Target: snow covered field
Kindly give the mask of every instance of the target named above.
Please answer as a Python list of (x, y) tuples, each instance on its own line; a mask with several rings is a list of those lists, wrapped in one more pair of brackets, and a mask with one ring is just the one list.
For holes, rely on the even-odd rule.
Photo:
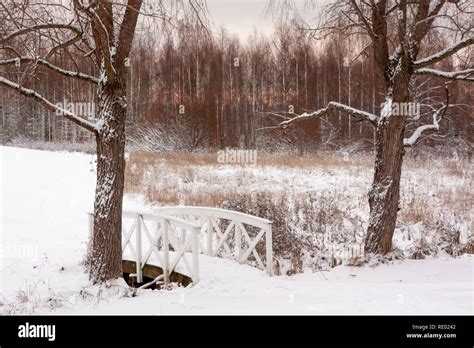
[[(192, 288), (177, 288), (167, 291), (146, 290), (133, 297), (128, 289), (120, 283), (107, 287), (89, 286), (87, 276), (79, 265), (85, 255), (87, 236), (87, 212), (92, 210), (95, 175), (93, 171), (93, 155), (38, 151), (0, 146), (0, 314), (40, 313), (97, 314), (113, 313), (118, 314), (304, 314), (474, 314), (474, 271), (472, 254), (461, 257), (398, 261), (373, 268), (339, 266), (328, 271), (314, 272), (309, 271), (293, 276), (267, 277), (265, 273), (246, 265), (240, 265), (232, 261), (201, 256), (201, 282)], [(136, 208), (139, 203), (126, 197), (124, 206)]]

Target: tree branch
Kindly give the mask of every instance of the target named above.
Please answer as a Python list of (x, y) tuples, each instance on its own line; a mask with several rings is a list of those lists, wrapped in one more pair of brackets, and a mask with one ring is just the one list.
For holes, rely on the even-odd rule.
[(474, 40), (473, 36), (462, 40), (443, 50), (435, 54), (425, 58), (415, 61), (413, 65), (415, 69), (422, 68), (426, 66), (431, 65), (444, 59), (452, 55), (458, 51), (464, 48), (473, 44)]
[(46, 29), (68, 29), (72, 31), (78, 35), (80, 35), (83, 33), (77, 28), (76, 28), (69, 24), (57, 24), (51, 23), (49, 24), (43, 24), (20, 29), (0, 39), (0, 44), (3, 44), (9, 41), (15, 37), (22, 35), (27, 34), (31, 32)]
[(428, 75), (437, 77), (449, 80), (460, 80), (474, 82), (474, 77), (470, 77), (474, 74), (474, 68), (470, 68), (465, 70), (459, 71), (447, 72), (435, 69), (427, 68), (422, 68), (415, 71), (414, 73), (420, 75)]
[(404, 139), (403, 143), (405, 147), (411, 147), (415, 145), (420, 139), (423, 134), (424, 133), (430, 130), (434, 130), (439, 131), (439, 124), (443, 117), (446, 111), (449, 106), (449, 91), (447, 85), (445, 85), (446, 95), (446, 104), (435, 112), (432, 117), (432, 124), (429, 124), (418, 127), (410, 137)]
[(373, 39), (371, 40), (375, 40), (375, 35), (373, 30), (367, 19), (360, 8), (357, 4), (355, 0), (350, 0), (351, 4), (353, 8), (356, 12), (360, 21), (361, 21), (363, 25), (367, 31), (368, 35)]
[[(102, 7), (100, 3), (92, 2), (86, 7), (78, 0), (72, 0), (77, 11), (84, 13), (89, 19), (91, 24), (92, 32), (97, 49), (96, 50), (96, 54), (101, 58), (104, 65), (104, 68), (107, 73), (107, 78), (113, 80), (117, 74), (113, 62), (113, 56), (111, 50), (112, 33), (109, 33), (106, 26), (97, 12), (105, 15), (107, 9), (108, 11), (111, 7), (104, 3)], [(111, 17), (112, 13), (106, 14)]]
[(21, 86), (20, 85), (2, 77), (0, 77), (0, 85), (6, 86), (8, 88), (23, 96), (34, 99), (50, 111), (59, 113), (72, 122), (91, 132), (95, 134), (98, 132), (96, 124), (85, 119), (73, 113), (54, 104), (35, 91)]
[(415, 22), (413, 26), (412, 33), (415, 43), (416, 48), (416, 52), (415, 57), (418, 52), (420, 44), (430, 30), (435, 19), (438, 14), (444, 6), (447, 0), (440, 0), (434, 3), (434, 7), (430, 13), (430, 1), (423, 0), (418, 2), (418, 8), (415, 17)]
[(33, 63), (43, 65), (51, 70), (63, 75), (67, 77), (71, 77), (79, 79), (96, 84), (98, 83), (98, 79), (92, 76), (85, 74), (81, 72), (69, 71), (59, 67), (51, 63), (46, 60), (41, 58), (25, 57), (20, 57), (11, 59), (4, 60), (0, 60), (0, 65), (11, 65), (23, 62)]
[(82, 35), (80, 34), (78, 34), (72, 38), (71, 39), (61, 43), (52, 48), (48, 54), (46, 55), (46, 59), (48, 59), (52, 56), (58, 51), (62, 49), (65, 50), (70, 46), (73, 45), (78, 42), (82, 39)]
[(128, 4), (125, 12), (120, 30), (119, 37), (119, 42), (117, 50), (117, 61), (120, 65), (125, 60), (130, 52), (132, 46), (132, 42), (134, 37), (133, 33), (137, 24), (140, 9), (142, 5), (142, 0), (128, 0)]
[(295, 122), (303, 119), (307, 119), (315, 117), (321, 117), (330, 113), (331, 111), (336, 110), (346, 113), (350, 116), (354, 117), (361, 120), (365, 120), (369, 121), (374, 125), (378, 118), (377, 116), (367, 112), (359, 110), (343, 104), (336, 102), (330, 102), (327, 107), (310, 113), (305, 112), (287, 120), (280, 123), (276, 126), (270, 128), (287, 128), (291, 124)]

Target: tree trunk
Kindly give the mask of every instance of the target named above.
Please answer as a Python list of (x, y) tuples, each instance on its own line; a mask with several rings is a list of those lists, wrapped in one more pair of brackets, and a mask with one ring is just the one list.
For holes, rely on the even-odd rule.
[(99, 85), (97, 111), (100, 119), (104, 121), (96, 137), (97, 149), (97, 178), (94, 207), (94, 229), (89, 254), (90, 279), (94, 282), (101, 282), (105, 280), (114, 279), (122, 276), (122, 202), (124, 183), (125, 160), (124, 156), (125, 144), (125, 119), (126, 115), (125, 92), (121, 87), (105, 85), (102, 89)]
[[(391, 115), (384, 117), (382, 114), (376, 130), (375, 153), (375, 168), (373, 184), (369, 193), (370, 218), (365, 243), (365, 252), (384, 255), (392, 250), (392, 238), (394, 233), (399, 205), (401, 172), (404, 152), (404, 137), (406, 121), (406, 115)], [(409, 101), (409, 83), (411, 75), (406, 63), (399, 73), (395, 76), (393, 85), (388, 90), (387, 98), (393, 99), (392, 105), (400, 105)]]
[(403, 155), (403, 142), (405, 122), (404, 117), (391, 117), (385, 122), (378, 126), (376, 132), (376, 145), (375, 172), (372, 186), (369, 195), (370, 218), (365, 245), (365, 253), (385, 254), (392, 250), (392, 239), (396, 223), (399, 201), (400, 183)]
[[(392, 250), (392, 239), (396, 225), (397, 214), (399, 209), (400, 187), (401, 174), (404, 151), (404, 135), (407, 115), (393, 115), (390, 108), (390, 113), (381, 116), (375, 134), (375, 167), (373, 184), (369, 193), (370, 218), (365, 243), (365, 254), (386, 254)], [(410, 80), (413, 72), (412, 68), (411, 55), (403, 51), (396, 69), (391, 69), (389, 78), (385, 75), (386, 64), (379, 65), (379, 76), (385, 76), (386, 96), (386, 103), (391, 99), (393, 107), (410, 101)], [(382, 48), (381, 56), (386, 55)]]

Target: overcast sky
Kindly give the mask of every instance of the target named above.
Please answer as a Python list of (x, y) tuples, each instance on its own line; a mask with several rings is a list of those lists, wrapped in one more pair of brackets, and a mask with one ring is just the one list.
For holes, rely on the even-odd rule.
[[(266, 13), (266, 8), (270, 0), (207, 0), (208, 7), (215, 29), (223, 26), (231, 33), (237, 34), (243, 40), (247, 40), (249, 35), (256, 29), (256, 30), (265, 34), (269, 34), (273, 32), (274, 28), (274, 20), (270, 14)], [(295, 0), (301, 7), (305, 0)]]

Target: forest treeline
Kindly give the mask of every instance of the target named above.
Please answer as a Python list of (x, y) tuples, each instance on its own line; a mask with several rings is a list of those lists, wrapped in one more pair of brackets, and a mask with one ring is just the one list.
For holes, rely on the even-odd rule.
[[(289, 129), (259, 130), (280, 123), (285, 112), (289, 115), (325, 107), (329, 101), (337, 101), (375, 114), (379, 113), (383, 99), (374, 71), (370, 47), (364, 47), (364, 40), (356, 35), (316, 41), (308, 31), (301, 29), (295, 24), (281, 24), (270, 37), (255, 32), (245, 42), (221, 29), (209, 35), (203, 35), (192, 25), (184, 24), (177, 30), (167, 35), (151, 29), (144, 29), (137, 34), (129, 64), (130, 87), (127, 93), (129, 112), (127, 123), (128, 133), (140, 139), (161, 138), (172, 143), (167, 146), (185, 150), (236, 147), (291, 151), (301, 153), (317, 151), (322, 148), (334, 148), (356, 144), (370, 148), (373, 140), (373, 126), (337, 111), (320, 119), (303, 120)], [(92, 142), (91, 135), (57, 115), (46, 110), (21, 96), (0, 87), (0, 101), (1, 131), (4, 140), (18, 137), (55, 142)], [(39, 91), (47, 98), (66, 107), (71, 102), (81, 112), (89, 112), (94, 101), (95, 86), (76, 79), (68, 79), (39, 66), (39, 72), (48, 78), (25, 82), (26, 86)], [(473, 93), (472, 84), (452, 82), (450, 86), (450, 103), (456, 106), (449, 109), (439, 135), (427, 137), (425, 144), (432, 144), (459, 137), (469, 144), (474, 133), (471, 97)], [(430, 117), (433, 105), (445, 101), (444, 82), (435, 78), (420, 76), (413, 83), (423, 116), (407, 127), (413, 127)], [(76, 69), (97, 75), (85, 52), (78, 50), (76, 55), (63, 54), (53, 59), (53, 63), (65, 68)], [(26, 78), (20, 72), (21, 65), (3, 68), (16, 82), (21, 83)], [(435, 37), (426, 49), (426, 53), (439, 51), (444, 42), (442, 37)], [(443, 63), (447, 71), (456, 63), (452, 58)]]

